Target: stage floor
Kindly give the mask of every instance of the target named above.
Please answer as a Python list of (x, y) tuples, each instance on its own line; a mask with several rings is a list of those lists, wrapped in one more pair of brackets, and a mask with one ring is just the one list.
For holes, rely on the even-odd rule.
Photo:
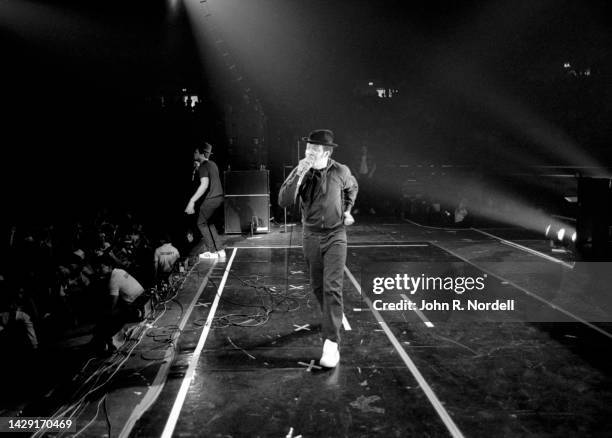
[[(88, 406), (79, 412), (77, 423), (84, 436), (109, 436), (119, 436), (302, 437), (508, 436), (605, 436), (612, 425), (608, 410), (612, 402), (611, 356), (612, 330), (606, 285), (612, 271), (606, 265), (574, 263), (570, 253), (553, 253), (545, 240), (517, 229), (459, 230), (429, 228), (406, 222), (371, 221), (349, 229), (349, 247), (344, 279), (344, 315), (340, 365), (331, 371), (317, 367), (321, 348), (318, 302), (310, 292), (307, 270), (301, 249), (301, 227), (275, 228), (272, 233), (248, 239), (234, 239), (226, 260), (198, 262), (190, 272), (178, 297), (167, 305), (166, 313), (143, 329), (143, 341), (133, 348), (104, 390), (87, 399)], [(418, 304), (430, 291), (389, 290), (376, 295), (372, 290), (373, 278), (405, 273), (428, 276), (485, 278), (486, 286), (480, 300), (514, 301), (516, 310), (506, 312), (435, 309), (378, 310), (383, 304), (409, 300)], [(436, 294), (436, 302), (450, 304), (455, 298), (468, 299), (468, 293)]]

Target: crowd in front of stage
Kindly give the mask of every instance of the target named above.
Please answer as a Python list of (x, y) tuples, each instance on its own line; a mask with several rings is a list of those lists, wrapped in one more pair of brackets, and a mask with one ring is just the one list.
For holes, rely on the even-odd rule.
[[(87, 332), (104, 317), (108, 315), (107, 308), (108, 296), (114, 294), (109, 285), (112, 275), (129, 275), (138, 285), (137, 290), (149, 288), (167, 273), (179, 256), (179, 251), (171, 244), (169, 236), (162, 234), (153, 234), (136, 218), (128, 212), (113, 214), (103, 210), (89, 218), (70, 223), (49, 224), (34, 226), (10, 225), (4, 229), (1, 251), (0, 286), (0, 348), (18, 355), (31, 353), (66, 336), (71, 332)], [(105, 271), (104, 267), (109, 265), (111, 269)]]

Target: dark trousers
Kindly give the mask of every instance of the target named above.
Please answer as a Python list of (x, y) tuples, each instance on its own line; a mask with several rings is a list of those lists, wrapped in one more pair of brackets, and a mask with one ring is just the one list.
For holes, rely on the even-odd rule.
[(209, 221), (216, 209), (222, 205), (223, 201), (223, 196), (219, 196), (217, 197), (205, 199), (202, 203), (199, 209), (199, 213), (197, 223), (198, 228), (202, 235), (202, 239), (207, 251), (214, 252), (224, 249), (220, 241), (215, 225)]
[(343, 227), (331, 231), (315, 232), (304, 229), (303, 236), (303, 250), (309, 271), (312, 290), (320, 304), (322, 313), (322, 334), (324, 338), (336, 342), (340, 342), (340, 328), (342, 324), (343, 312), (343, 302), (342, 295), (344, 268), (347, 254), (347, 240), (345, 228)]

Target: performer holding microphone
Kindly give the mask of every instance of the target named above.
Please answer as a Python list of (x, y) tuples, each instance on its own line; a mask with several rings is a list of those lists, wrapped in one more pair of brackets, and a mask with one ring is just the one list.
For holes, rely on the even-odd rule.
[(322, 313), (322, 334), (324, 342), (320, 365), (330, 368), (335, 367), (339, 361), (340, 326), (342, 325), (343, 311), (342, 292), (344, 269), (347, 253), (347, 240), (345, 227), (353, 224), (354, 220), (350, 213), (357, 196), (358, 186), (348, 167), (335, 161), (330, 158), (335, 147), (333, 131), (328, 130), (315, 130), (302, 139), (307, 142), (305, 156), (282, 184), (279, 195), (279, 205), (283, 208), (288, 207), (299, 199), (303, 228), (303, 250), (309, 271), (311, 287), (321, 307)]

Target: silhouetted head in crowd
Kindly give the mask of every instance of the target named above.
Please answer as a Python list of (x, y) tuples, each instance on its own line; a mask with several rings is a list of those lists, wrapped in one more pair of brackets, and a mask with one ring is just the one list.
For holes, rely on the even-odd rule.
[(188, 231), (186, 234), (186, 238), (187, 242), (191, 243), (193, 242), (195, 237), (194, 238), (194, 233), (192, 231)]
[(141, 239), (141, 233), (137, 229), (133, 229), (129, 234), (128, 238), (132, 244), (137, 244)]
[(81, 249), (77, 249), (69, 255), (67, 259), (68, 267), (74, 272), (81, 270), (85, 264), (85, 252)]
[(159, 237), (159, 244), (161, 245), (169, 243), (172, 243), (172, 241), (171, 237), (169, 233), (161, 233)]
[(98, 274), (102, 276), (109, 275), (112, 271), (115, 266), (115, 261), (110, 256), (106, 255), (103, 255), (96, 257), (93, 264), (94, 268)]
[(24, 230), (23, 231), (23, 239), (22, 239), (25, 244), (31, 244), (35, 243), (35, 233), (30, 229), (26, 229)]
[(70, 278), (72, 274), (70, 268), (65, 264), (61, 264), (57, 266), (56, 271), (56, 276), (57, 280), (61, 283), (63, 283), (67, 282)]
[(105, 223), (100, 226), (100, 232), (104, 234), (107, 239), (112, 239), (115, 233), (115, 227), (113, 224), (109, 223)]

